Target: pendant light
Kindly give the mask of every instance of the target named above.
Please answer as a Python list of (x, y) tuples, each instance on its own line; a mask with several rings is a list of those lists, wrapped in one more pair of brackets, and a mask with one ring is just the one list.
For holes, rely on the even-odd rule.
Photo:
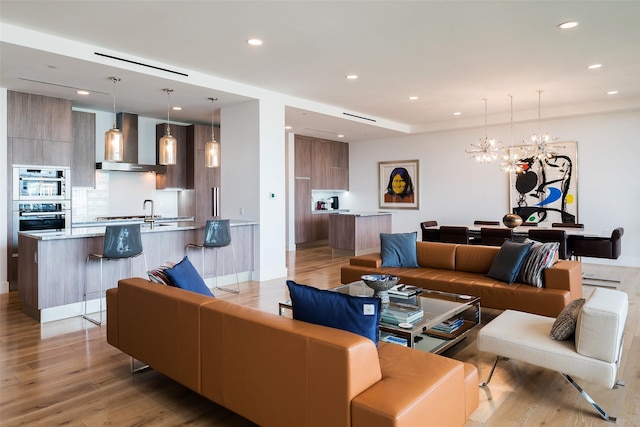
[(116, 95), (116, 83), (122, 79), (115, 77), (108, 77), (113, 83), (113, 111), (114, 115), (113, 128), (105, 132), (104, 161), (121, 162), (124, 160), (124, 141), (123, 134), (117, 127), (116, 105), (115, 101)]
[(510, 173), (514, 173), (518, 174), (522, 173), (522, 167), (520, 163), (521, 154), (518, 150), (514, 149), (513, 136), (513, 96), (509, 94), (510, 100), (510, 133), (511, 143), (510, 150), (505, 153), (503, 157), (504, 162), (501, 165), (501, 170)]
[(487, 99), (483, 98), (485, 106), (485, 119), (484, 126), (485, 134), (484, 138), (480, 140), (478, 144), (471, 144), (473, 148), (469, 150), (465, 150), (466, 153), (471, 155), (471, 157), (480, 163), (489, 163), (498, 158), (498, 151), (501, 151), (501, 143), (487, 137)]
[(170, 94), (174, 90), (165, 88), (164, 90), (167, 94), (168, 103), (167, 108), (167, 126), (165, 135), (159, 139), (159, 144), (158, 163), (161, 165), (176, 165), (177, 155), (177, 139), (171, 135), (170, 130), (169, 118), (170, 102), (169, 103)]
[(532, 155), (536, 160), (545, 160), (553, 158), (556, 154), (556, 153), (550, 145), (551, 143), (556, 142), (558, 138), (551, 140), (548, 134), (543, 134), (541, 128), (541, 96), (542, 90), (538, 90), (538, 133), (534, 133), (531, 139), (531, 144), (529, 148), (531, 149)]
[[(212, 117), (211, 130), (212, 134), (211, 136), (211, 140), (205, 144), (205, 166), (209, 168), (215, 168), (220, 166), (220, 143), (216, 141), (215, 137), (214, 120), (214, 110), (212, 110)], [(218, 98), (209, 97), (208, 99), (214, 103)]]

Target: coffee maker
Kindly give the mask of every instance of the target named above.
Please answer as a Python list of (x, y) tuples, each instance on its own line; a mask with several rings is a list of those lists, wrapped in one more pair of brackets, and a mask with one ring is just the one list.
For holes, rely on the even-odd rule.
[(331, 209), (335, 210), (339, 209), (339, 200), (338, 196), (332, 196), (334, 197), (330, 197), (331, 203)]

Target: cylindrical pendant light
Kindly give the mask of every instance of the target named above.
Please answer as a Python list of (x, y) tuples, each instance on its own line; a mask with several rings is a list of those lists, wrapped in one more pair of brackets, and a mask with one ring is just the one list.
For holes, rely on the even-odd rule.
[(117, 127), (115, 98), (116, 96), (116, 91), (115, 87), (117, 82), (122, 79), (115, 77), (109, 77), (109, 79), (113, 81), (114, 88), (113, 89), (113, 106), (114, 120), (112, 129), (105, 132), (104, 161), (122, 162), (124, 159), (124, 141), (123, 134)]
[[(211, 140), (205, 144), (205, 166), (209, 168), (215, 168), (220, 166), (220, 143), (216, 141), (215, 137), (214, 118), (214, 112), (212, 109), (212, 133)], [(207, 99), (212, 100), (212, 103), (218, 99), (211, 97)]]
[(169, 100), (170, 94), (174, 90), (165, 88), (164, 90), (167, 94), (168, 101), (167, 112), (167, 126), (165, 135), (160, 138), (158, 150), (159, 150), (158, 159), (159, 164), (164, 165), (175, 165), (177, 158), (177, 139), (170, 134), (169, 116), (170, 104)]

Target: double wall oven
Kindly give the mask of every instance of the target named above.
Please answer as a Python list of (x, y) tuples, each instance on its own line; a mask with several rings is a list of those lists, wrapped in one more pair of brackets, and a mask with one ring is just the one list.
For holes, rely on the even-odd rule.
[(13, 253), (17, 253), (18, 231), (53, 231), (71, 228), (71, 202), (70, 169), (65, 167), (13, 165)]

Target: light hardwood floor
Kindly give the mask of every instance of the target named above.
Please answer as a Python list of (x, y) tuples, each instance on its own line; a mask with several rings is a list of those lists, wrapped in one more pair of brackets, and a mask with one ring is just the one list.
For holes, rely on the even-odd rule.
[[(131, 376), (129, 372), (130, 358), (106, 343), (106, 326), (99, 327), (77, 318), (40, 325), (21, 312), (21, 304), (15, 292), (0, 295), (0, 425), (85, 426), (111, 425), (122, 426), (168, 426), (189, 425), (212, 426), (254, 426), (254, 424), (206, 399), (152, 370)], [(613, 425), (599, 418), (594, 411), (559, 374), (511, 360), (500, 363), (488, 389), (479, 389), (481, 404), (465, 426), (608, 426)], [(582, 385), (603, 408), (618, 417), (618, 426), (640, 426), (640, 269), (584, 265), (587, 271), (623, 280), (617, 288), (628, 293), (630, 298), (624, 353), (619, 376), (627, 382), (626, 387), (611, 390), (586, 383)], [(333, 257), (327, 247), (305, 249), (287, 254), (289, 278), (325, 289), (339, 284), (339, 267), (349, 261), (347, 257)], [(241, 285), (242, 292), (238, 295), (217, 291), (219, 297), (276, 314), (278, 302), (288, 297), (284, 279), (260, 283), (248, 282)], [(485, 379), (495, 355), (476, 351), (473, 335), (447, 352), (446, 356), (469, 362), (478, 367), (480, 378)], [(499, 311), (483, 309), (481, 321), (485, 324), (497, 315)], [(585, 286), (585, 294), (592, 288)]]

